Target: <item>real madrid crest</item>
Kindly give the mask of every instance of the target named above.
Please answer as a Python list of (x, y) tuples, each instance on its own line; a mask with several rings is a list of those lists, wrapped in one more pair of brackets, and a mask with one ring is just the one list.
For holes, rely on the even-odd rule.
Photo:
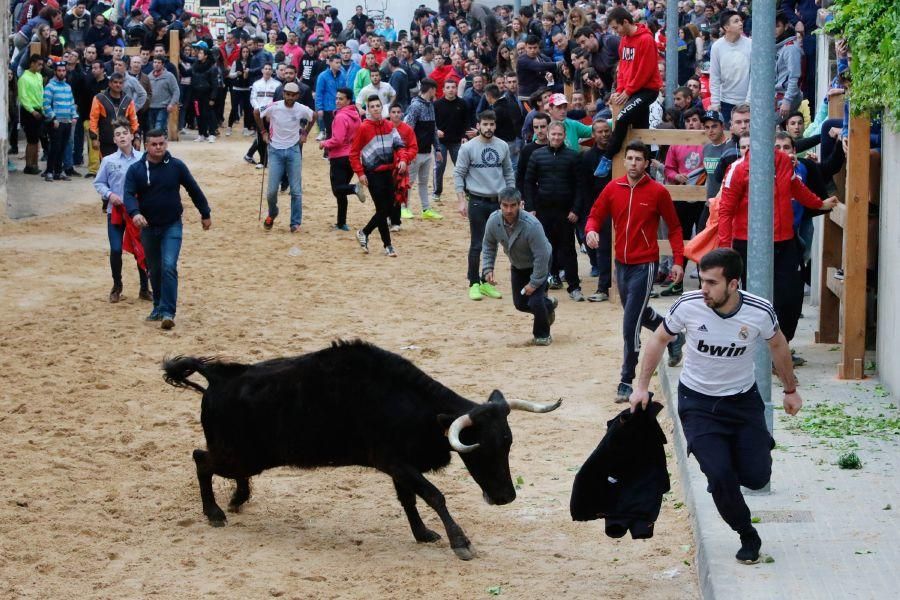
[(746, 326), (742, 326), (738, 334), (741, 340), (747, 340), (749, 336), (749, 332), (747, 327)]

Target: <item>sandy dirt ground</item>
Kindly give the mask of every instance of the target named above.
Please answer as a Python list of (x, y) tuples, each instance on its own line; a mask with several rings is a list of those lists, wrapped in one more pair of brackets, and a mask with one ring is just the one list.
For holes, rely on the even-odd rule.
[[(215, 144), (173, 143), (172, 153), (186, 160), (211, 201), (214, 228), (204, 233), (186, 194), (177, 327), (169, 333), (143, 321), (151, 307), (139, 299), (132, 258), (125, 256), (125, 301), (107, 304), (110, 281), (104, 218), (89, 182), (47, 183), (30, 176), (28, 185), (66, 196), (55, 215), (0, 224), (0, 439), (0, 598), (484, 598), (616, 598), (683, 599), (698, 596), (691, 532), (678, 481), (666, 499), (653, 540), (607, 539), (601, 522), (572, 523), (567, 506), (575, 472), (603, 435), (606, 421), (621, 409), (611, 402), (621, 357), (620, 308), (608, 304), (572, 303), (562, 291), (552, 347), (531, 347), (531, 319), (512, 308), (505, 257), (498, 266), (504, 300), (468, 301), (465, 279), (468, 225), (445, 200), (443, 222), (410, 222), (394, 239), (400, 258), (362, 255), (352, 233), (331, 230), (335, 211), (324, 158), (310, 146), (303, 167), (304, 215), (302, 234), (287, 233), (287, 196), (281, 195), (282, 216), (269, 234), (257, 222), (261, 173), (240, 160), (248, 138), (236, 137)], [(562, 397), (564, 405), (551, 415), (512, 413), (511, 473), (522, 482), (514, 504), (489, 507), (457, 457), (445, 471), (428, 476), (446, 495), (449, 509), (472, 540), (479, 557), (470, 562), (458, 561), (446, 543), (416, 544), (387, 476), (366, 469), (274, 470), (254, 479), (254, 498), (223, 528), (211, 528), (202, 514), (191, 451), (204, 445), (197, 394), (168, 387), (161, 378), (160, 359), (176, 353), (211, 355), (251, 361), (318, 350), (337, 338), (359, 337), (404, 355), (440, 381), (473, 400), (484, 401), (495, 387), (509, 396), (547, 402)], [(351, 198), (350, 225), (361, 227), (373, 210)], [(234, 483), (215, 478), (215, 489), (222, 504)], [(436, 515), (424, 506), (425, 523), (444, 534)], [(14, 173), (10, 193), (27, 178)]]

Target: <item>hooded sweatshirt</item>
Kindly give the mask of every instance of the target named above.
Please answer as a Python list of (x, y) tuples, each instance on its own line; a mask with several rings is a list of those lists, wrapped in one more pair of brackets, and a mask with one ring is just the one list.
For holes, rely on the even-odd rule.
[(332, 125), (332, 136), (323, 142), (323, 146), (328, 152), (329, 158), (337, 158), (349, 156), (351, 144), (361, 124), (361, 119), (359, 113), (353, 104), (349, 104), (336, 111)]
[(644, 24), (639, 24), (633, 34), (622, 37), (619, 46), (619, 60), (616, 91), (631, 96), (638, 91), (644, 89), (659, 91), (663, 86), (657, 64), (657, 50), (652, 34)]
[(799, 86), (800, 78), (802, 74), (802, 61), (803, 53), (800, 45), (792, 32), (785, 32), (780, 40), (776, 41), (775, 88), (776, 92), (784, 94), (783, 101), (791, 103), (791, 110), (796, 110), (803, 98)]
[(130, 166), (126, 174), (124, 188), (124, 201), (127, 212), (133, 218), (139, 214), (143, 215), (151, 227), (165, 226), (170, 225), (180, 220), (183, 210), (180, 194), (180, 187), (184, 186), (203, 219), (210, 218), (210, 208), (204, 194), (184, 163), (167, 152), (159, 163), (150, 162), (146, 154), (141, 161)]

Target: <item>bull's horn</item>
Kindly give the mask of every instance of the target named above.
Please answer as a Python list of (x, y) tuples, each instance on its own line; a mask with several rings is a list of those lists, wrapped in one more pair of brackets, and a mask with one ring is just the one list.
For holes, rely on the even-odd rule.
[(459, 438), (461, 431), (465, 428), (474, 424), (471, 418), (468, 414), (464, 414), (454, 420), (450, 426), (448, 432), (448, 439), (452, 448), (459, 453), (468, 453), (478, 448), (479, 444), (467, 445), (462, 443)]
[(543, 404), (517, 399), (511, 399), (507, 401), (511, 410), (522, 410), (537, 413), (543, 413), (550, 412), (558, 408), (561, 404), (563, 398), (561, 398), (554, 402), (549, 404)]

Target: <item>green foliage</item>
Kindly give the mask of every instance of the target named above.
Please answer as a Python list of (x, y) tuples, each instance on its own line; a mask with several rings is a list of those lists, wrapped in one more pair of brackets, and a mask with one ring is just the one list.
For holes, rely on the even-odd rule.
[(838, 466), (842, 469), (862, 469), (862, 462), (855, 452), (850, 452), (841, 455), (838, 460)]
[(836, 0), (832, 6), (834, 20), (826, 24), (824, 29), (827, 33), (844, 38), (848, 41), (851, 52), (851, 70), (852, 76), (851, 107), (854, 113), (864, 112), (875, 113), (886, 109), (895, 117), (894, 126), (900, 128), (900, 56), (900, 3), (895, 0)]

